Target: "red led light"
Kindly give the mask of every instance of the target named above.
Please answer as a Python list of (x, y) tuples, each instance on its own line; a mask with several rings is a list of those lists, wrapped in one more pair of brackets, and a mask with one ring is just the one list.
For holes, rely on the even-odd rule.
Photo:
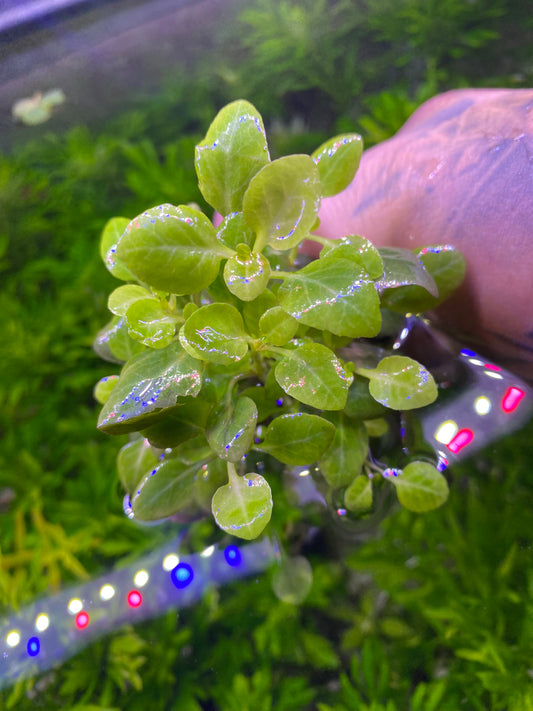
[(459, 430), (452, 439), (447, 445), (449, 450), (454, 453), (458, 453), (462, 449), (472, 442), (474, 438), (474, 434), (471, 429), (464, 428)]
[(525, 392), (517, 387), (509, 387), (504, 395), (502, 399), (501, 406), (505, 413), (510, 413), (514, 411), (518, 406), (520, 402), (525, 396)]
[(136, 590), (133, 590), (128, 593), (127, 597), (127, 601), (129, 606), (134, 608), (139, 607), (142, 603), (142, 596), (140, 592)]
[(87, 627), (89, 623), (89, 616), (87, 612), (83, 611), (81, 611), (76, 615), (75, 622), (77, 628), (79, 629), (83, 629)]
[(489, 370), (497, 372), (501, 372), (501, 368), (498, 366), (492, 364), (486, 363), (485, 364), (485, 368)]

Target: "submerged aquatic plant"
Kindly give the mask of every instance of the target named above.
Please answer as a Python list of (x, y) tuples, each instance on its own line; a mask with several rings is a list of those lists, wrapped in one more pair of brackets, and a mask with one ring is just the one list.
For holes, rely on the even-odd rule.
[[(375, 490), (392, 482), (404, 507), (421, 512), (441, 505), (449, 495), (445, 478), (430, 461), (409, 461), (399, 448), (393, 470), (379, 463), (371, 455), (370, 437), (381, 452), (389, 437), (389, 413), (422, 408), (437, 399), (437, 385), (425, 366), (404, 355), (391, 355), (343, 359), (340, 351), (356, 339), (385, 338), (398, 328), (397, 314), (432, 307), (461, 282), (464, 271), (463, 257), (453, 249), (378, 249), (362, 236), (348, 235), (338, 242), (315, 236), (321, 199), (341, 192), (354, 178), (362, 152), (362, 140), (356, 133), (334, 137), (310, 155), (289, 155), (271, 162), (262, 117), (248, 101), (235, 101), (221, 110), (196, 149), (196, 169), (202, 197), (223, 217), (218, 227), (195, 205), (158, 205), (132, 219), (117, 217), (108, 222), (102, 236), (101, 255), (110, 273), (126, 283), (110, 293), (108, 305), (113, 317), (97, 336), (94, 348), (106, 360), (123, 365), (121, 371), (98, 382), (94, 394), (103, 405), (98, 422), (99, 430), (114, 435), (131, 435), (118, 454), (118, 474), (127, 493), (126, 505), (136, 519), (150, 521), (209, 508), (221, 529), (246, 540), (258, 537), (268, 524), (273, 509), (272, 480), (283, 466), (318, 464), (317, 485), (334, 493), (336, 504), (362, 517), (373, 511)], [(322, 246), (319, 258), (301, 267), (297, 251), (304, 240), (313, 240)]]

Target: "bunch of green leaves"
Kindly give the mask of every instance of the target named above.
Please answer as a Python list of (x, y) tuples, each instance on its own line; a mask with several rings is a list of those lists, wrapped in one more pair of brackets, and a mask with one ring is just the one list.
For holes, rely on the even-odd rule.
[[(419, 363), (400, 354), (384, 357), (372, 368), (342, 360), (335, 351), (355, 339), (377, 337), (382, 329), (382, 307), (404, 311), (434, 305), (462, 279), (463, 259), (453, 249), (422, 250), (418, 256), (408, 250), (375, 247), (364, 238), (351, 235), (336, 243), (314, 236), (321, 198), (339, 193), (351, 182), (359, 163), (363, 144), (357, 134), (337, 136), (319, 147), (312, 155), (289, 155), (271, 162), (261, 115), (246, 101), (236, 101), (220, 111), (196, 149), (196, 169), (203, 198), (223, 217), (218, 229), (196, 206), (162, 204), (132, 219), (113, 218), (102, 234), (101, 254), (111, 274), (127, 283), (112, 291), (107, 304), (114, 317), (98, 334), (94, 347), (103, 358), (123, 365), (121, 372), (105, 378), (96, 387), (96, 397), (104, 404), (97, 425), (104, 433), (138, 435), (119, 452), (118, 473), (131, 501), (134, 517), (154, 521), (197, 506), (210, 508), (221, 529), (248, 540), (260, 535), (270, 519), (273, 503), (267, 476), (246, 470), (245, 457), (254, 450), (289, 466), (319, 463), (326, 485), (341, 492), (344, 505), (357, 514), (370, 512), (374, 502), (367, 421), (381, 417), (385, 412), (420, 408), (434, 401), (438, 392), (431, 374)], [(386, 478), (395, 484), (400, 502), (413, 510), (426, 511), (446, 501), (447, 482), (431, 463), (408, 462), (399, 477), (396, 469)], [(307, 238), (323, 244), (319, 259), (298, 269), (294, 261), (299, 245)]]

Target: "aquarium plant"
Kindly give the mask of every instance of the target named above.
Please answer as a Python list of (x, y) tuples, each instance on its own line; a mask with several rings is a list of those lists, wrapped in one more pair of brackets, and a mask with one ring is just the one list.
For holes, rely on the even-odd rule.
[[(334, 242), (315, 235), (321, 199), (343, 191), (355, 176), (363, 148), (359, 134), (337, 135), (310, 155), (290, 155), (271, 161), (262, 117), (250, 103), (240, 100), (223, 107), (196, 148), (195, 163), (201, 195), (220, 217), (218, 226), (195, 205), (165, 204), (150, 208), (133, 219), (118, 216), (108, 222), (102, 234), (101, 253), (109, 272), (125, 283), (110, 293), (108, 305), (113, 317), (95, 339), (95, 349), (105, 359), (123, 367), (96, 384), (95, 395), (103, 405), (97, 425), (105, 433), (131, 436), (118, 455), (118, 473), (126, 494), (126, 508), (136, 520), (151, 521), (210, 509), (220, 529), (247, 540), (260, 535), (270, 520), (273, 507), (272, 481), (284, 468), (318, 463), (315, 473), (319, 487), (354, 516), (366, 516), (373, 508), (377, 490), (392, 483), (403, 506), (421, 513), (441, 505), (449, 495), (445, 477), (428, 458), (412, 461), (399, 449), (391, 466), (385, 466), (371, 455), (377, 441), (380, 452), (390, 437), (388, 413), (415, 410), (435, 401), (438, 391), (432, 375), (422, 364), (406, 356), (387, 353), (370, 365), (366, 359), (343, 359), (339, 352), (354, 340), (383, 339), (398, 326), (395, 314), (434, 306), (461, 281), (464, 270), (463, 257), (453, 249), (377, 249), (365, 238), (352, 234)], [(319, 258), (301, 265), (298, 254), (304, 240), (313, 240), (321, 246)]]

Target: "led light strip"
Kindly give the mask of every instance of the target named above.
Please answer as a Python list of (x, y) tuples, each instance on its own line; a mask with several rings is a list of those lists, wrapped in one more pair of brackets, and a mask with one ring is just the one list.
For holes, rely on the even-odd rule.
[(0, 620), (0, 688), (44, 671), (73, 655), (89, 643), (125, 624), (159, 616), (169, 609), (185, 607), (195, 603), (210, 585), (220, 585), (264, 571), (277, 558), (277, 548), (266, 538), (259, 542), (240, 547), (229, 545), (223, 548), (211, 546), (200, 553), (181, 557), (177, 552), (177, 541), (165, 546), (127, 567), (32, 604), (10, 619)]

